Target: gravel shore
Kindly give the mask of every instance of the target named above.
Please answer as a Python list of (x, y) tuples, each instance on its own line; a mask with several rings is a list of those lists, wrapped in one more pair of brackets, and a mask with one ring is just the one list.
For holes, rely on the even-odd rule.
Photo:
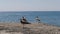
[(60, 27), (50, 25), (42, 23), (37, 24), (39, 23), (28, 24), (25, 24), (23, 29), (23, 25), (19, 23), (0, 23), (0, 34), (60, 34)]

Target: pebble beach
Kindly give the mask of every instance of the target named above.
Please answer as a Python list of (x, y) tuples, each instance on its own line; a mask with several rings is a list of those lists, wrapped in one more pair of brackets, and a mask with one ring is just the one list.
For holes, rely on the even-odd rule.
[(60, 34), (60, 27), (55, 26), (46, 24), (45, 23), (41, 23), (37, 24), (39, 23), (26, 24), (25, 24), (23, 29), (23, 25), (20, 23), (0, 23), (0, 34)]

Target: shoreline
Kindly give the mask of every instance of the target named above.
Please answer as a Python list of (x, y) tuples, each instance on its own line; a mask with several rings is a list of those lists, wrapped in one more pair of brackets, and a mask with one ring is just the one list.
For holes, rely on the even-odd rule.
[[(56, 34), (56, 32), (59, 34), (60, 34), (60, 27), (55, 26), (43, 23), (39, 23), (38, 25), (38, 23), (26, 24), (25, 23), (24, 28), (23, 30), (23, 25), (20, 23), (0, 23), (0, 33), (4, 33), (8, 34), (6, 33), (11, 34), (11, 33), (22, 34), (29, 34), (27, 33), (35, 34), (39, 34), (37, 33), (44, 34), (52, 34), (52, 33)], [(24, 31), (24, 32), (23, 33), (23, 31)], [(18, 32), (19, 33), (17, 33), (17, 32)], [(34, 33), (31, 33), (32, 32)]]

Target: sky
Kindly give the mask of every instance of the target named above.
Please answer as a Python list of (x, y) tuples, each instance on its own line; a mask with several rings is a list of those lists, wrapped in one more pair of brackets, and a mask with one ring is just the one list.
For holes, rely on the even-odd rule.
[(0, 11), (60, 11), (60, 0), (0, 0)]

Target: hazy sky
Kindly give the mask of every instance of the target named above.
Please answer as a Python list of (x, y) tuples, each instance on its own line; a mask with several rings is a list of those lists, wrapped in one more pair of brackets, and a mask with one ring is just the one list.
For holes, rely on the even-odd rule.
[(60, 11), (60, 0), (0, 0), (0, 11)]

